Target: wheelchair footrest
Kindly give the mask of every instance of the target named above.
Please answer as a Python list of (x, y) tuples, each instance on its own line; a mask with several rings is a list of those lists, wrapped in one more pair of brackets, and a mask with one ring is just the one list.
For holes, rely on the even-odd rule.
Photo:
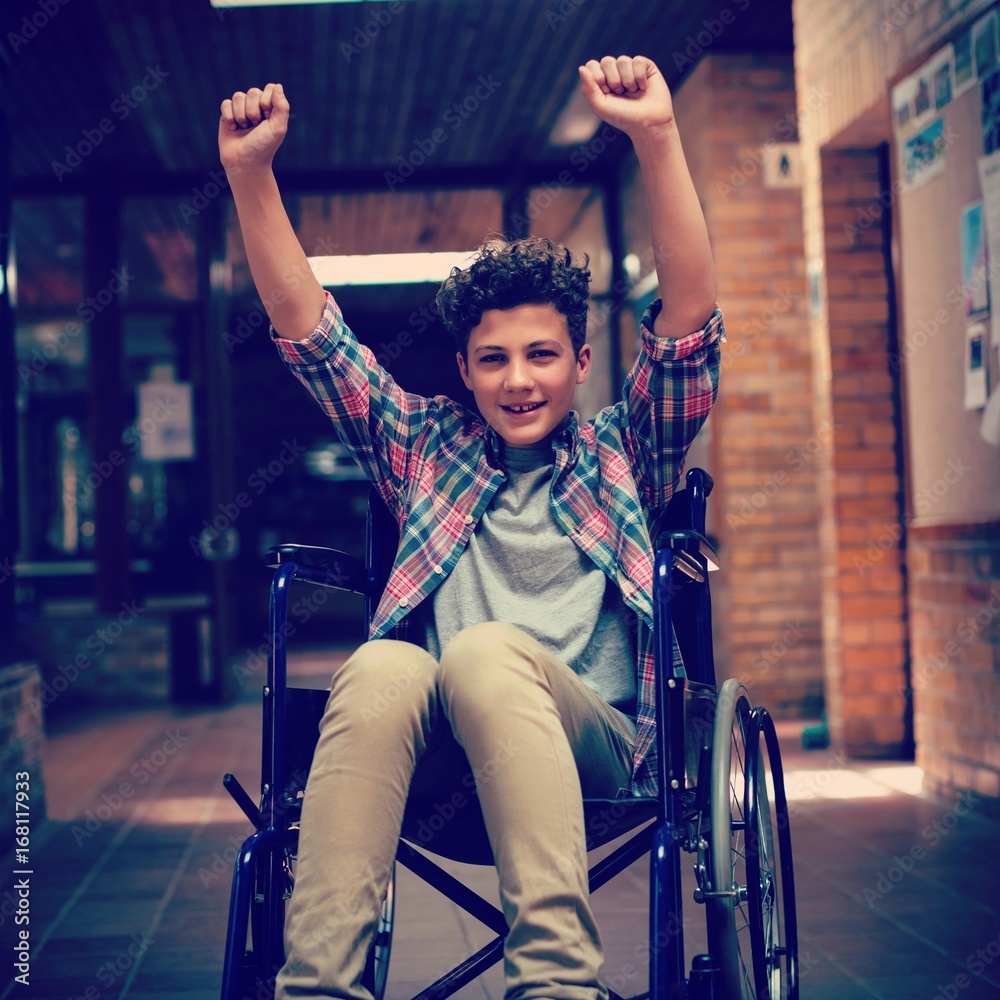
[(257, 807), (253, 802), (236, 777), (230, 773), (225, 773), (223, 780), (223, 785), (257, 830), (263, 829), (264, 824), (263, 819)]

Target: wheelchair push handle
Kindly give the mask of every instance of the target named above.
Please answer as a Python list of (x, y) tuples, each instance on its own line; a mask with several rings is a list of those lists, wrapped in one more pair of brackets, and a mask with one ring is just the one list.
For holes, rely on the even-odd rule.
[(704, 469), (696, 468), (689, 471), (686, 476), (686, 485), (690, 493), (692, 528), (701, 535), (705, 535), (707, 499), (711, 493), (714, 486), (714, 480)]

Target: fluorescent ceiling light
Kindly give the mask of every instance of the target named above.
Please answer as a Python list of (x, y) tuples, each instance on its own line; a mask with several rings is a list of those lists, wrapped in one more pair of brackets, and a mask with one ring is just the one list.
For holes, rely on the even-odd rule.
[(434, 252), (310, 257), (309, 263), (318, 281), (324, 286), (432, 282), (441, 282), (447, 277), (453, 267), (465, 267), (473, 260), (474, 253), (466, 251), (456, 252)]
[(600, 123), (578, 85), (574, 90), (549, 135), (549, 143), (554, 146), (572, 146), (587, 142), (595, 133)]
[(658, 288), (658, 276), (657, 271), (653, 270), (633, 286), (630, 292), (631, 298), (635, 300), (640, 299), (654, 290)]
[(225, 9), (247, 7), (297, 5), (323, 3), (354, 2), (362, 2), (362, 0), (210, 0), (212, 8)]

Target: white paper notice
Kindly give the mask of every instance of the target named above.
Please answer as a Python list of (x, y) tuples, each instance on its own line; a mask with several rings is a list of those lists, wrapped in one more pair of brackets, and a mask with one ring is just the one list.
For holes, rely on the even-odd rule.
[(977, 409), (986, 405), (988, 394), (988, 367), (986, 353), (986, 328), (984, 323), (974, 323), (967, 327), (965, 359), (965, 397), (964, 406), (966, 410)]
[(990, 300), (994, 305), (991, 316), (991, 339), (994, 347), (1000, 347), (1000, 298), (997, 297), (1000, 292), (997, 281), (997, 273), (1000, 268), (1000, 150), (987, 157), (980, 157), (978, 164), (983, 204), (983, 212), (986, 228), (989, 284), (990, 282)]
[(980, 428), (980, 433), (983, 440), (992, 446), (1000, 448), (1000, 387), (991, 396), (983, 412)]
[(194, 456), (193, 418), (191, 384), (168, 381), (151, 381), (139, 384), (139, 415), (136, 426), (140, 439), (140, 453), (143, 458), (150, 461), (188, 459)]

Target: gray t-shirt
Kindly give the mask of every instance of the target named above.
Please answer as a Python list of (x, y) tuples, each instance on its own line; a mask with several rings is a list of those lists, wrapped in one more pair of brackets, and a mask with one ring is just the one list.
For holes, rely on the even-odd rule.
[(532, 636), (574, 670), (586, 684), (634, 722), (636, 709), (636, 643), (634, 615), (626, 606), (616, 585), (560, 530), (549, 505), (554, 456), (549, 442), (522, 448), (505, 447), (508, 483), (498, 491), (449, 577), (436, 589), (424, 618), (425, 646), (436, 659), (451, 638), (465, 627), (484, 621), (502, 621), (516, 626)]

